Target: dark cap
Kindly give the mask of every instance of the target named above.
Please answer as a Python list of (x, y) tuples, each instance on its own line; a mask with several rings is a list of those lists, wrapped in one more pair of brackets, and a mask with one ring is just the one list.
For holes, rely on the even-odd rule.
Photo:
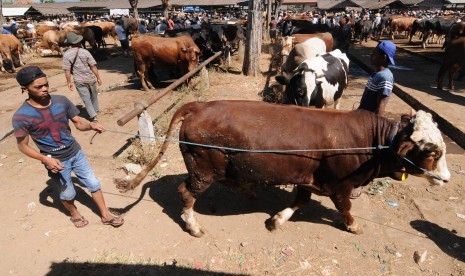
[(16, 79), (18, 83), (22, 86), (26, 86), (31, 83), (35, 80), (39, 78), (46, 77), (46, 76), (39, 67), (35, 66), (27, 66), (18, 71), (16, 75)]

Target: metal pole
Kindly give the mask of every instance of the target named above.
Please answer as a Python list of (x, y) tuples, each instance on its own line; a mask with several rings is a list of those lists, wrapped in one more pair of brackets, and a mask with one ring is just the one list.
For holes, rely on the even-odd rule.
[[(165, 88), (148, 102), (146, 108), (150, 106), (164, 96), (169, 92), (181, 84), (213, 60), (222, 54), (222, 51), (220, 51), (208, 59), (203, 62), (198, 66)], [(133, 118), (139, 115), (144, 109), (140, 106), (135, 108), (131, 111), (117, 120), (117, 124), (120, 126), (123, 126)]]

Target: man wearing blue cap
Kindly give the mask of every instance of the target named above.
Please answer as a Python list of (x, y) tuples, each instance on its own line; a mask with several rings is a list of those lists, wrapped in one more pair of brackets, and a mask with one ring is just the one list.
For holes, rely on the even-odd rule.
[(370, 77), (365, 87), (365, 89), (361, 99), (359, 109), (364, 109), (373, 112), (378, 115), (383, 116), (390, 96), (392, 92), (394, 81), (393, 75), (388, 66), (389, 63), (395, 65), (394, 58), (396, 47), (394, 43), (390, 41), (384, 41), (379, 43), (375, 49), (374, 49), (370, 60), (375, 70), (375, 74)]
[[(372, 53), (370, 61), (376, 72), (369, 78), (360, 102), (360, 105), (358, 109), (362, 109), (370, 111), (380, 116), (384, 115), (386, 106), (389, 100), (394, 84), (394, 78), (392, 73), (388, 67), (389, 63), (395, 65), (394, 58), (396, 47), (392, 41), (382, 41), (377, 46)], [(352, 199), (359, 197), (361, 193), (361, 186), (352, 191), (351, 196)]]

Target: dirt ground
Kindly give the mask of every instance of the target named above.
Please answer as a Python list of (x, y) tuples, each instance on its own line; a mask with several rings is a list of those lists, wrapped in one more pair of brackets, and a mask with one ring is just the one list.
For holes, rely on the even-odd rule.
[[(0, 275), (180, 275), (189, 274), (212, 275), (237, 274), (272, 275), (465, 275), (465, 193), (461, 185), (465, 180), (465, 152), (445, 137), (448, 148), (447, 161), (452, 174), (451, 182), (442, 187), (432, 187), (422, 178), (410, 177), (402, 182), (386, 179), (376, 179), (353, 204), (352, 213), (365, 232), (360, 236), (343, 231), (338, 214), (329, 198), (313, 196), (310, 205), (297, 212), (283, 227), (272, 233), (265, 228), (265, 220), (290, 204), (293, 198), (292, 187), (271, 187), (259, 190), (257, 199), (251, 201), (220, 185), (215, 185), (197, 201), (195, 210), (198, 221), (208, 230), (203, 238), (194, 238), (184, 231), (177, 188), (187, 174), (177, 143), (170, 145), (165, 158), (145, 180), (141, 186), (130, 192), (120, 193), (113, 183), (113, 179), (127, 176), (121, 168), (134, 147), (123, 148), (131, 136), (110, 132), (95, 136), (90, 144), (93, 133), (73, 131), (102, 183), (107, 206), (124, 215), (126, 224), (119, 228), (113, 228), (102, 224), (88, 192), (77, 184), (77, 207), (90, 223), (86, 228), (78, 229), (73, 226), (58, 199), (57, 190), (40, 163), (23, 155), (17, 150), (15, 139), (11, 136), (0, 142), (0, 199), (3, 210), (0, 215), (0, 243), (5, 253), (0, 260)], [(261, 59), (262, 77), (248, 77), (238, 74), (242, 65), (236, 56), (231, 73), (209, 70), (211, 88), (188, 91), (182, 89), (169, 95), (149, 110), (156, 123), (156, 135), (163, 136), (172, 114), (182, 103), (197, 100), (237, 99), (262, 100), (262, 92), (268, 81), (270, 55), (266, 50)], [(122, 85), (100, 95), (100, 100), (103, 110), (100, 120), (110, 130), (135, 133), (138, 124), (133, 120), (124, 127), (117, 126), (116, 120), (132, 108), (134, 100), (151, 94), (139, 91), (137, 82)], [(368, 76), (356, 66), (352, 66), (349, 87), (344, 94), (340, 109), (351, 110), (357, 107)], [(387, 106), (387, 116), (396, 121), (411, 108), (394, 95)], [(425, 256), (424, 262), (416, 265), (413, 256), (416, 251)], [(51, 57), (42, 64), (59, 64), (59, 58)], [(169, 112), (163, 113), (174, 102), (179, 102)]]

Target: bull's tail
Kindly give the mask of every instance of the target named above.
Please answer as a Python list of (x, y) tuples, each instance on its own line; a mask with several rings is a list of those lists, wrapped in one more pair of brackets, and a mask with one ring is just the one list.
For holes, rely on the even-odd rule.
[[(131, 190), (136, 188), (143, 180), (147, 175), (156, 165), (162, 157), (167, 149), (168, 145), (169, 145), (169, 141), (165, 140), (157, 156), (149, 162), (143, 170), (131, 181), (124, 179), (115, 179), (114, 182), (116, 184), (117, 188), (123, 191)], [(172, 136), (173, 133), (177, 124), (183, 121), (190, 112), (191, 114), (192, 108), (191, 110), (192, 104), (187, 104), (182, 107), (174, 114), (172, 119), (168, 130), (166, 135), (166, 139)]]

